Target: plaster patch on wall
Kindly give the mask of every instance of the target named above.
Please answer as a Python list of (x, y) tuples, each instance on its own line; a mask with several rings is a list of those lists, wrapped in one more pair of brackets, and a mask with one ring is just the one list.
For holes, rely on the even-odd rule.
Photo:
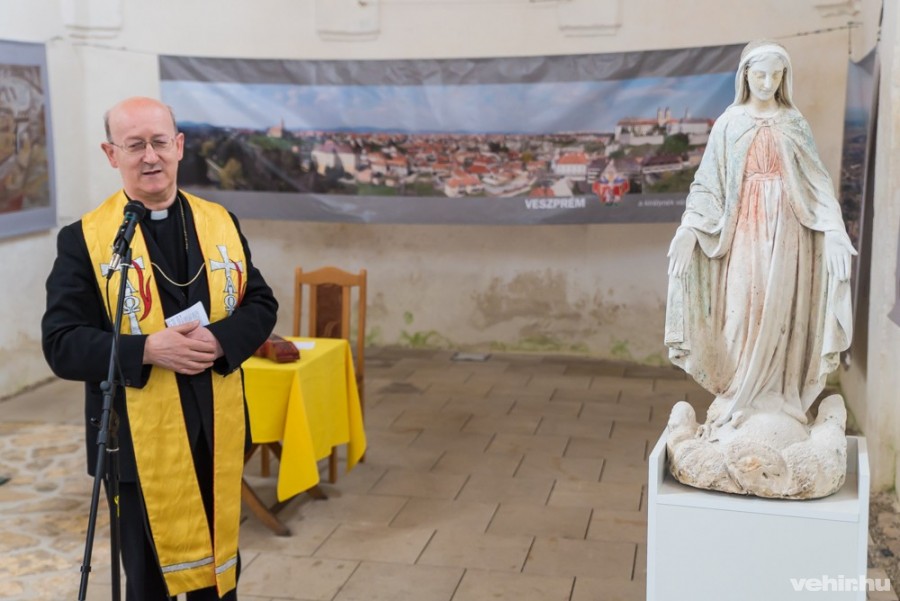
[[(627, 308), (624, 304), (607, 301), (604, 299), (604, 295), (602, 291), (598, 290), (594, 295), (591, 305), (591, 309), (588, 314), (594, 322), (598, 324), (613, 324), (618, 322), (621, 317), (621, 313)], [(612, 297), (613, 293), (612, 289), (608, 289), (607, 296)]]
[(577, 322), (565, 321), (552, 321), (548, 320), (526, 324), (519, 329), (519, 340), (537, 341), (541, 340), (548, 341), (558, 341), (559, 350), (571, 350), (577, 347), (588, 348), (583, 342), (597, 332), (590, 324), (585, 324), (581, 316)]
[(369, 318), (373, 318), (377, 320), (386, 318), (389, 314), (388, 306), (383, 293), (379, 292), (374, 295), (369, 297), (367, 304), (367, 314)]
[(658, 300), (652, 307), (638, 301), (632, 285), (610, 286), (585, 280), (574, 271), (545, 269), (524, 272), (509, 278), (495, 277), (490, 280), (486, 290), (472, 294), (472, 308), (471, 325), (490, 338), (477, 345), (500, 351), (575, 353), (627, 360), (656, 365), (667, 365), (662, 346), (664, 302)]
[(520, 273), (507, 282), (498, 277), (492, 278), (487, 290), (481, 293), (473, 293), (476, 313), (472, 316), (477, 328), (486, 328), (519, 317), (539, 318), (543, 320), (578, 319), (581, 313), (576, 303), (571, 303), (567, 297), (567, 277), (565, 272), (549, 270)]

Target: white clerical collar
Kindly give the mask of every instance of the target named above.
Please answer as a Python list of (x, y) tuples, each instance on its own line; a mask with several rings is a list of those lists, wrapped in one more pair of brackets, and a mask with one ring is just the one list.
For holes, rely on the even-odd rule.
[(165, 220), (168, 216), (168, 208), (165, 209), (150, 211), (150, 219), (155, 221), (158, 220)]

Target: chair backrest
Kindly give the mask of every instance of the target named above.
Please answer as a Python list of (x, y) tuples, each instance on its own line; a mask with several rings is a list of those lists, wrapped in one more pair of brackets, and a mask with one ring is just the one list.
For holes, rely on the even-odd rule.
[[(354, 366), (358, 381), (362, 383), (365, 367), (364, 354), (366, 310), (366, 290), (367, 272), (363, 268), (357, 273), (352, 273), (330, 266), (307, 272), (299, 267), (295, 269), (293, 336), (303, 336), (333, 338), (343, 338), (349, 341), (354, 349)], [(307, 303), (306, 320), (302, 320), (305, 289), (308, 294)], [(357, 311), (354, 319), (352, 308), (355, 288)]]

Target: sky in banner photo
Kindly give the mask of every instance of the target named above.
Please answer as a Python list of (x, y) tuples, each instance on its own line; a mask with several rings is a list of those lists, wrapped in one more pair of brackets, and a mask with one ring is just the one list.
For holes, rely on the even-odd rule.
[(172, 106), (187, 141), (180, 176), (181, 185), (213, 197), (235, 198), (250, 192), (260, 198), (291, 197), (298, 207), (311, 201), (327, 214), (352, 213), (336, 220), (398, 221), (398, 210), (411, 222), (457, 222), (461, 212), (473, 220), (473, 206), (480, 222), (530, 222), (529, 211), (553, 222), (642, 221), (677, 221), (714, 120), (734, 100), (734, 67), (716, 72), (662, 76), (657, 73), (602, 80), (500, 82), (348, 84), (301, 81), (233, 81), (162, 79), (163, 99)]

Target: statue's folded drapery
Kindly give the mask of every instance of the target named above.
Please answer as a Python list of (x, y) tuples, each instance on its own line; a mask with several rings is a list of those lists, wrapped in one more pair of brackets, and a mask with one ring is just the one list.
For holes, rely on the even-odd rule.
[(851, 311), (849, 283), (829, 275), (824, 256), (824, 231), (844, 232), (844, 226), (830, 177), (818, 157), (807, 121), (794, 108), (781, 108), (773, 118), (753, 118), (743, 106), (732, 106), (716, 121), (689, 195), (681, 227), (690, 229), (699, 241), (685, 275), (669, 279), (665, 340), (671, 361), (682, 368), (707, 390), (728, 403), (729, 414), (762, 397), (779, 397), (791, 414), (802, 415), (824, 388), (826, 376), (838, 366), (840, 352), (848, 348), (851, 337)]

